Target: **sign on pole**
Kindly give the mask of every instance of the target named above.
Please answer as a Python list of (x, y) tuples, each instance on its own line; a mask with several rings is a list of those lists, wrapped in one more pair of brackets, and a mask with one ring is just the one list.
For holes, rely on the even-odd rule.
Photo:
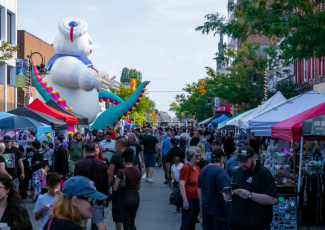
[(219, 108), (220, 106), (220, 98), (219, 97), (215, 97), (215, 108)]
[(215, 113), (220, 112), (232, 112), (232, 104), (220, 104), (220, 107), (218, 108), (216, 107), (215, 109)]
[(25, 59), (17, 59), (16, 62), (16, 69), (15, 86), (18, 87), (26, 87), (26, 75), (27, 61), (29, 60)]

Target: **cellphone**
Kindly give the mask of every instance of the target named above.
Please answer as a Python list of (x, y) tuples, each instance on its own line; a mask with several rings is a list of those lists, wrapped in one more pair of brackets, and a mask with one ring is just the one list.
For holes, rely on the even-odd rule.
[(232, 190), (233, 191), (237, 189), (239, 189), (238, 185), (234, 183), (231, 183), (230, 186)]

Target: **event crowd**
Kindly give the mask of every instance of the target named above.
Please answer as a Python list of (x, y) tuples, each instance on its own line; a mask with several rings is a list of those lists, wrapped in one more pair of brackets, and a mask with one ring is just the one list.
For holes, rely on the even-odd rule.
[[(259, 161), (259, 145), (258, 141), (245, 135), (207, 130), (193, 130), (189, 128), (167, 127), (152, 128), (148, 122), (146, 127), (116, 132), (107, 126), (105, 130), (92, 130), (92, 135), (86, 136), (76, 132), (67, 142), (62, 134), (54, 137), (54, 143), (36, 140), (32, 132), (25, 149), (9, 136), (5, 136), (0, 144), (0, 221), (8, 224), (11, 229), (32, 229), (30, 218), (41, 221), (40, 229), (52, 230), (59, 229), (86, 229), (87, 220), (92, 219), (91, 229), (107, 229), (104, 224), (105, 208), (111, 203), (113, 221), (116, 229), (136, 230), (135, 221), (140, 201), (138, 190), (141, 188), (142, 176), (147, 183), (154, 183), (153, 178), (154, 168), (158, 166), (164, 169), (165, 185), (171, 187), (170, 204), (175, 205), (175, 213), (182, 212), (181, 230), (195, 229), (196, 224), (202, 223), (203, 229), (262, 230), (269, 229), (272, 218), (273, 205), (277, 203), (277, 192), (274, 180), (269, 171), (263, 167)], [(34, 217), (30, 217), (21, 202), (28, 197), (35, 199)]]

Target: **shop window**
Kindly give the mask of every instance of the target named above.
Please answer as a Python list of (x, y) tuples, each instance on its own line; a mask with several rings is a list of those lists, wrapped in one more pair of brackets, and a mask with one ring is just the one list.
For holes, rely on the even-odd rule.
[(9, 13), (7, 13), (7, 43), (8, 41), (11, 45), (12, 41), (12, 37), (11, 35), (12, 27), (11, 14)]

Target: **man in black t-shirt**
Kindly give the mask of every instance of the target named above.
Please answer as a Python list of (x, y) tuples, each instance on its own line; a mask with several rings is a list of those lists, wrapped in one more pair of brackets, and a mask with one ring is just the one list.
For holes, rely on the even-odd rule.
[(152, 177), (153, 173), (153, 167), (154, 169), (156, 163), (156, 159), (158, 155), (159, 147), (159, 142), (157, 138), (152, 135), (152, 130), (149, 128), (147, 128), (146, 131), (146, 136), (143, 137), (141, 142), (142, 148), (144, 151), (144, 160), (146, 172), (146, 178), (145, 180), (150, 183), (153, 183)]
[(32, 169), (32, 173), (33, 173), (38, 170), (40, 169), (40, 163), (43, 159), (43, 155), (39, 152), (39, 150), (41, 146), (40, 142), (38, 140), (34, 140), (36, 141), (33, 141), (32, 145), (32, 149), (34, 152), (31, 162)]
[(273, 205), (277, 203), (277, 190), (274, 179), (270, 171), (261, 165), (261, 164), (256, 158), (254, 150), (249, 146), (244, 146), (236, 152), (240, 167), (235, 174), (233, 183), (235, 183), (239, 188), (233, 191), (234, 195), (223, 195), (226, 202), (232, 199), (232, 207), (229, 220), (229, 228), (233, 230), (250, 230), (254, 229), (259, 230), (269, 230), (273, 217)]
[(5, 159), (6, 170), (12, 178), (12, 181), (14, 189), (18, 192), (19, 188), (19, 183), (17, 170), (18, 166), (18, 164), (22, 172), (20, 176), (21, 180), (25, 179), (24, 170), (24, 166), (21, 158), (20, 151), (15, 147), (10, 145), (12, 144), (10, 136), (6, 135), (3, 139), (6, 148), (3, 154), (4, 161)]
[[(114, 183), (114, 175), (115, 177), (118, 171), (118, 170), (124, 168), (121, 156), (123, 151), (127, 148), (128, 144), (128, 143), (127, 139), (123, 136), (118, 136), (115, 141), (115, 145), (116, 153), (114, 153), (110, 160), (110, 164), (108, 172), (108, 177), (109, 187), (113, 185)], [(112, 193), (112, 214), (113, 220), (115, 223), (116, 229), (122, 229), (122, 223), (121, 214), (119, 210), (118, 203), (118, 196), (116, 193), (120, 191), (117, 191)]]

